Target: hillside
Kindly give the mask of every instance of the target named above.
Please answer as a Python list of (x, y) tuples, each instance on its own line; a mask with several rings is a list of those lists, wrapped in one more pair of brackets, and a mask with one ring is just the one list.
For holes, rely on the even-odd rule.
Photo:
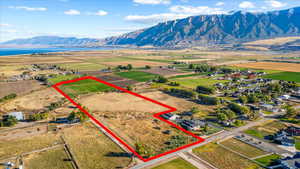
[(104, 39), (107, 45), (130, 45), (143, 46), (147, 45), (158, 46), (172, 47), (176, 46), (203, 45), (238, 43), (251, 41), (261, 39), (289, 36), (300, 36), (300, 7), (290, 9), (278, 11), (274, 11), (265, 13), (245, 13), (240, 11), (232, 14), (222, 15), (208, 15), (194, 16), (182, 19), (161, 23), (149, 28), (125, 34), (121, 36)]

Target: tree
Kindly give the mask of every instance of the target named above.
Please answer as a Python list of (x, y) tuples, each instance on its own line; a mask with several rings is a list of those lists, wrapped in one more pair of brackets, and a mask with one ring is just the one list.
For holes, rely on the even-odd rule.
[[(71, 112), (69, 116), (68, 115), (68, 120), (71, 121), (76, 120), (74, 119), (79, 119), (80, 122), (84, 122), (88, 120), (88, 116), (83, 112), (79, 110), (77, 111), (75, 111)], [(86, 110), (88, 109), (84, 108), (82, 108)]]
[(218, 112), (217, 117), (219, 121), (224, 121), (222, 122), (227, 121), (228, 121), (228, 116), (224, 113), (219, 113)]
[(236, 113), (230, 110), (226, 110), (226, 114), (229, 120), (232, 120), (236, 118), (237, 117)]
[(286, 112), (285, 117), (290, 118), (295, 118), (298, 114), (296, 110), (296, 108), (295, 110), (292, 106), (288, 105), (289, 106), (285, 106), (285, 108)]
[(259, 101), (258, 97), (254, 94), (250, 94), (250, 96), (249, 94), (247, 98), (249, 103), (257, 103)]
[(133, 88), (130, 84), (128, 87), (127, 85), (127, 90), (130, 91), (134, 90), (133, 89)]
[(162, 76), (158, 76), (156, 82), (160, 83), (164, 83), (168, 82), (168, 79)]
[(200, 110), (196, 107), (192, 107), (190, 111), (193, 113), (191, 114), (195, 114), (200, 112)]
[(128, 70), (130, 70), (134, 67), (130, 64), (128, 64), (127, 67)]
[(242, 95), (241, 97), (240, 95), (238, 99), (240, 103), (244, 104), (248, 102), (248, 100), (246, 96)]
[(237, 105), (239, 104), (234, 103), (230, 103), (228, 106), (228, 108), (238, 114), (244, 115), (248, 115), (250, 113), (250, 109), (248, 107)]
[(207, 94), (213, 94), (215, 91), (215, 89), (210, 87), (204, 86), (199, 86), (201, 85), (197, 86), (196, 90), (198, 93)]
[(151, 69), (151, 66), (147, 65), (146, 64), (145, 69)]
[(17, 125), (18, 120), (13, 116), (8, 116), (8, 117), (0, 121), (1, 125), (0, 123), (0, 128), (1, 126), (4, 127), (10, 127), (15, 125), (16, 123)]

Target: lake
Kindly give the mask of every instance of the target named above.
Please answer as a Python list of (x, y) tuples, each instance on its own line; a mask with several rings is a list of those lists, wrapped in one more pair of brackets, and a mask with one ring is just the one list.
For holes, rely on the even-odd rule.
[(73, 51), (83, 51), (100, 50), (113, 50), (118, 48), (111, 48), (99, 47), (97, 48), (0, 48), (0, 56), (16, 55), (27, 54), (47, 53), (52, 52), (56, 52)]

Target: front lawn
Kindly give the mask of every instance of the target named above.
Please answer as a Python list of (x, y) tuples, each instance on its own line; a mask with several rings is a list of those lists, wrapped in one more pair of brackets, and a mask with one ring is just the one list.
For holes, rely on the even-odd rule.
[(269, 166), (273, 165), (276, 161), (277, 160), (281, 158), (281, 156), (276, 154), (274, 154), (266, 156), (259, 158), (258, 158), (254, 160), (262, 164), (267, 167), (268, 166)]

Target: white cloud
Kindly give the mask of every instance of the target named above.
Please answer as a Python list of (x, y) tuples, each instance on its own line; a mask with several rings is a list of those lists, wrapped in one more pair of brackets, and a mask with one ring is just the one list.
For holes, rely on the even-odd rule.
[(87, 15), (91, 15), (104, 16), (108, 14), (109, 13), (103, 10), (98, 10), (98, 11), (94, 13), (92, 12), (87, 12)]
[(174, 13), (179, 13), (191, 15), (209, 14), (222, 14), (226, 13), (225, 11), (220, 8), (211, 8), (207, 6), (200, 6), (196, 7), (190, 6), (184, 6), (176, 5), (178, 6), (174, 6), (170, 7), (170, 11)]
[(171, 2), (171, 0), (133, 0), (134, 3), (141, 4), (147, 4), (150, 5), (148, 4), (152, 5), (165, 4), (170, 4)]
[(45, 11), (48, 9), (44, 7), (34, 7), (20, 6), (10, 6), (9, 8), (15, 9), (19, 9), (29, 11)]
[(162, 14), (143, 15), (130, 15), (125, 17), (125, 20), (134, 22), (138, 23), (149, 24), (160, 22), (171, 20), (184, 18), (190, 16), (186, 14), (164, 13), (160, 13)]
[(248, 1), (243, 1), (243, 2), (239, 4), (239, 7), (244, 9), (251, 8), (255, 8), (255, 6), (252, 2)]
[(0, 26), (3, 27), (10, 27), (12, 25), (5, 23), (0, 23)]
[(151, 24), (159, 22), (162, 22), (170, 20), (180, 19), (185, 18), (191, 16), (205, 14), (223, 14), (228, 13), (220, 8), (211, 8), (207, 6), (200, 6), (196, 7), (190, 6), (183, 6), (177, 5), (169, 8), (170, 13), (161, 13), (149, 15), (130, 15), (125, 17), (125, 20), (138, 23)]
[(70, 9), (70, 10), (64, 12), (64, 14), (69, 15), (80, 15), (80, 11), (74, 9)]
[(223, 2), (218, 2), (214, 5), (218, 6), (222, 6), (226, 4)]
[(269, 6), (275, 8), (280, 8), (286, 6), (286, 4), (276, 0), (266, 0), (265, 3)]

